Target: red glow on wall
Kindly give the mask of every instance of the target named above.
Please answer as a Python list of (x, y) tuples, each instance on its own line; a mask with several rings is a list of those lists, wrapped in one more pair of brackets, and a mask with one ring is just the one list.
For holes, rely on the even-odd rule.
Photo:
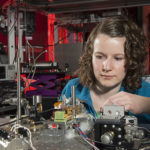
[(73, 29), (75, 30), (70, 30), (69, 27), (63, 27), (59, 26), (59, 44), (76, 43), (80, 42), (79, 43), (83, 42), (83, 32), (77, 32), (75, 29), (80, 28), (81, 25), (78, 25), (74, 24), (71, 26), (75, 28)]
[(63, 36), (64, 40), (64, 43), (68, 43), (67, 36), (68, 38), (68, 30), (66, 29), (64, 29), (64, 38)]
[(54, 29), (55, 15), (53, 14), (49, 14), (48, 17), (48, 53), (45, 54), (45, 59), (46, 61), (50, 61), (54, 62), (55, 60), (54, 45)]
[(63, 28), (61, 27), (59, 27), (59, 44), (60, 44), (64, 43), (62, 37), (63, 39)]

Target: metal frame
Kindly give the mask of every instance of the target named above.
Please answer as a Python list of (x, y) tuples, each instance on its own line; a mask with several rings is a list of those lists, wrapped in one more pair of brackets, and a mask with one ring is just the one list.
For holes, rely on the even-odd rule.
[(56, 0), (52, 1), (44, 0), (26, 0), (27, 3), (33, 6), (35, 6), (35, 8), (42, 9), (49, 13), (67, 13), (76, 12), (91, 11), (111, 9), (121, 8), (132, 7), (142, 6), (146, 5), (150, 5), (150, 1), (148, 0)]

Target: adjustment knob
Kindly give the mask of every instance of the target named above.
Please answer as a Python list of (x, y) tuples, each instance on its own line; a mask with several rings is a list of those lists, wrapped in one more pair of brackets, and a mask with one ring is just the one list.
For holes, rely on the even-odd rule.
[(111, 131), (109, 132), (104, 133), (101, 137), (101, 142), (104, 144), (112, 144), (113, 142), (114, 132)]

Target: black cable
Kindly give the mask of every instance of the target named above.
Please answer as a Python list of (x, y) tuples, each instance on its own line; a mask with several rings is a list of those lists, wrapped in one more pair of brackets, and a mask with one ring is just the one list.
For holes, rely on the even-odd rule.
[(43, 113), (51, 111), (56, 109), (52, 108), (49, 108), (51, 109), (48, 109), (44, 111), (39, 113), (39, 114), (43, 114)]

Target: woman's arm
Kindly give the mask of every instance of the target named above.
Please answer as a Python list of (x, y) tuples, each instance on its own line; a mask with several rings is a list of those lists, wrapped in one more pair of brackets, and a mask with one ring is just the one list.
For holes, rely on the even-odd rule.
[[(139, 96), (139, 95), (129, 93), (122, 91), (118, 93), (108, 98), (110, 99), (107, 100), (109, 104), (110, 102), (116, 105), (124, 106), (126, 111), (128, 111), (128, 110), (136, 114), (141, 114), (143, 113), (150, 114), (150, 97)], [(107, 106), (107, 103), (106, 104)]]

